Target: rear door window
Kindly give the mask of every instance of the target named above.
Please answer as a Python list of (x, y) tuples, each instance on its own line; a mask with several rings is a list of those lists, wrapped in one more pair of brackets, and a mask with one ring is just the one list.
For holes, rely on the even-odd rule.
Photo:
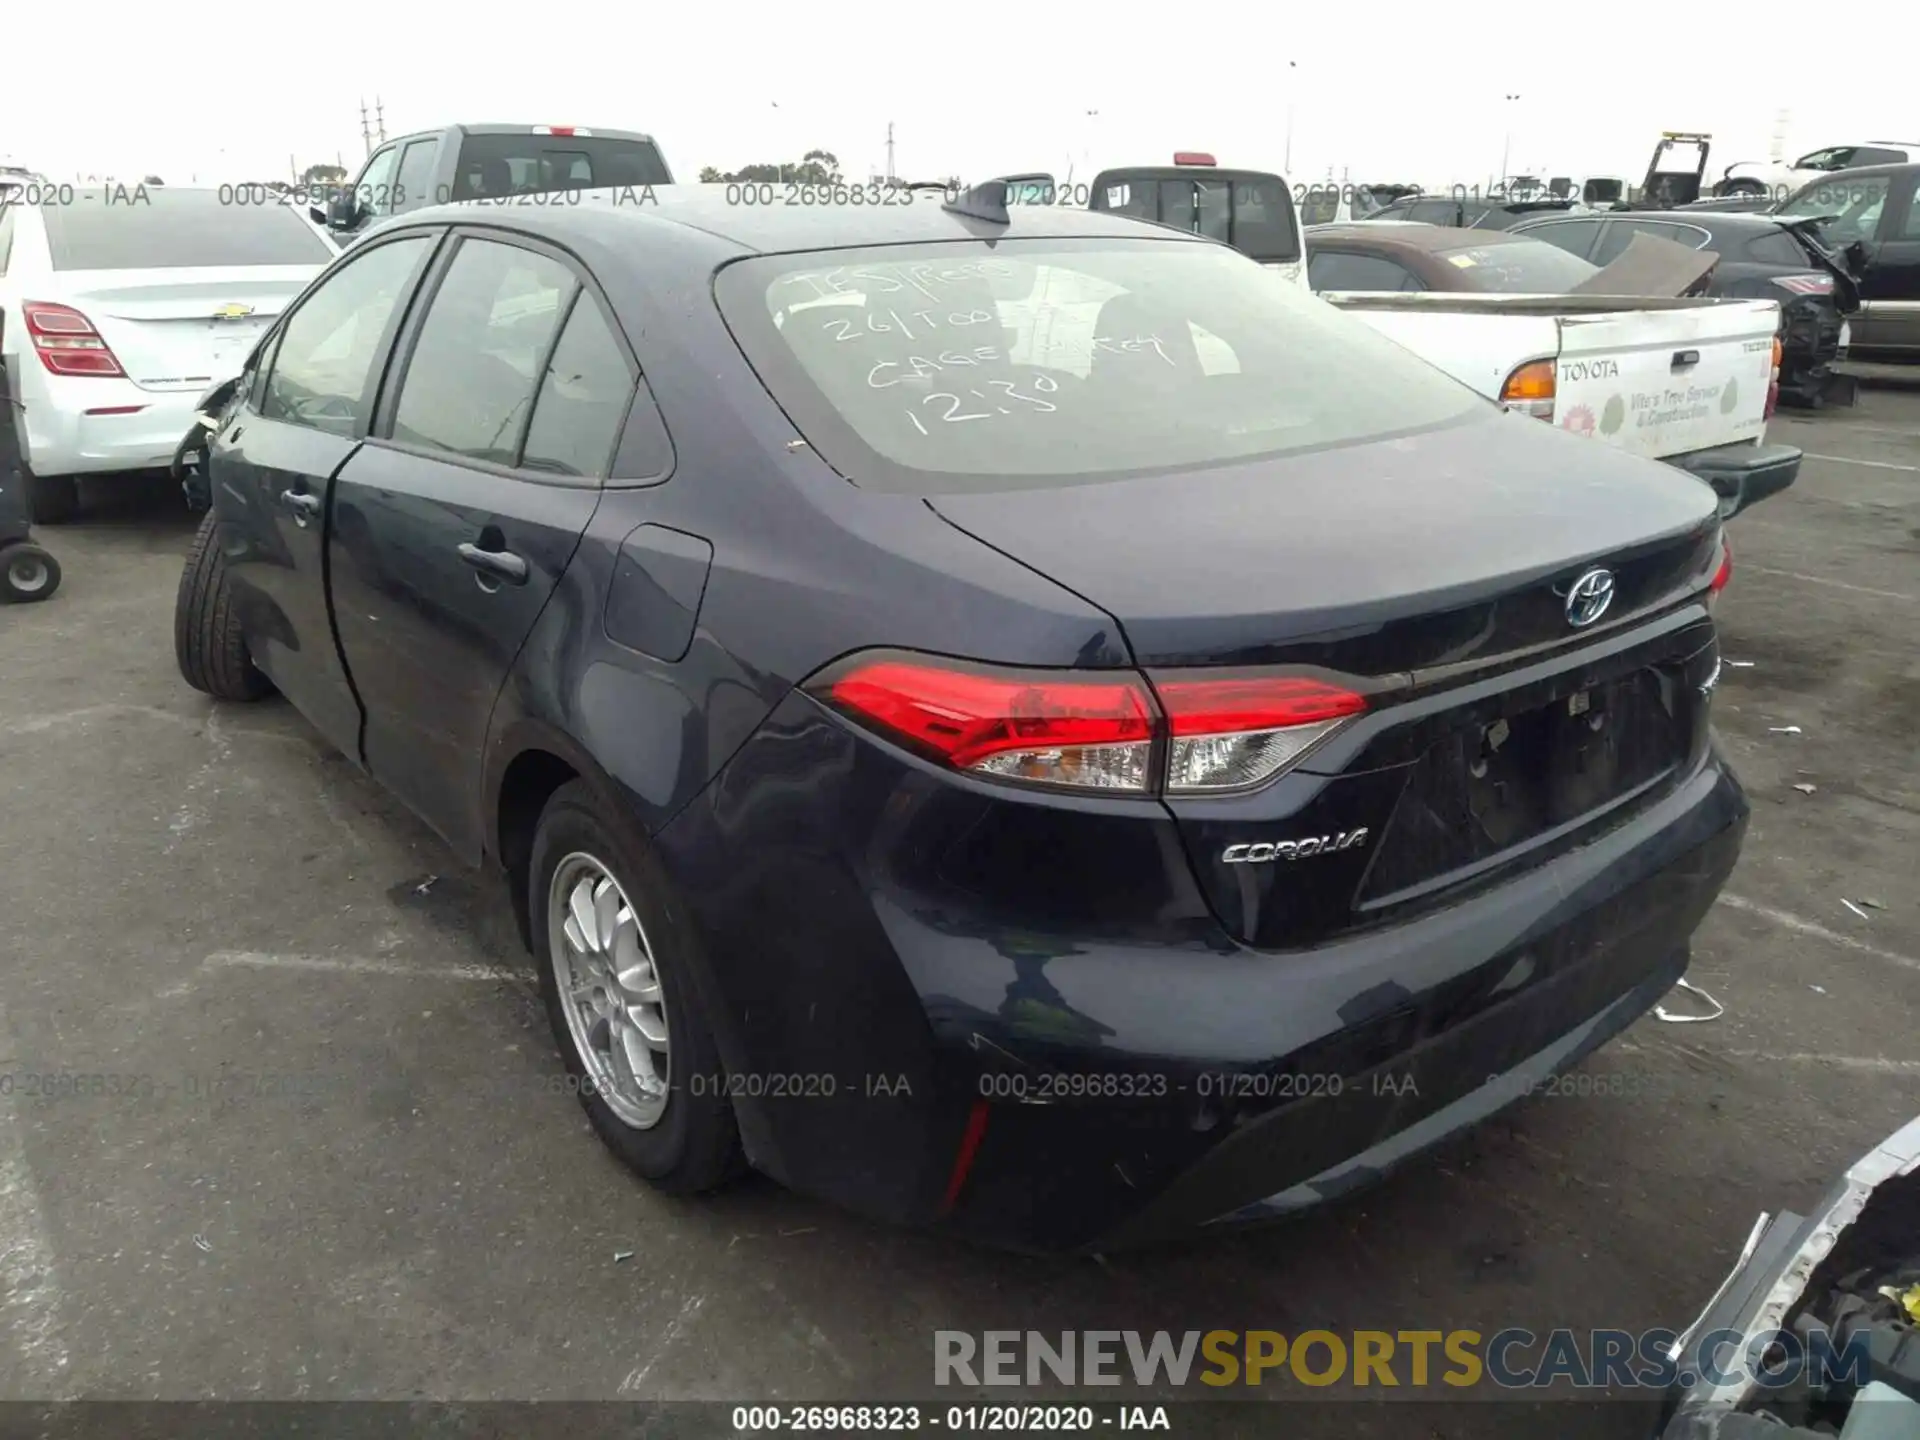
[(1450, 226), (1460, 223), (1462, 208), (1461, 203), (1450, 200), (1423, 200), (1410, 205), (1404, 215), (1400, 217), (1412, 222)]
[(568, 267), (545, 255), (509, 244), (469, 237), (463, 240), (434, 293), (407, 362), (391, 427), (394, 441), (503, 466), (515, 464), (546, 358), (577, 282)]
[(583, 291), (579, 297), (547, 365), (535, 403), (521, 462), (522, 468), (571, 477), (605, 477), (617, 437), (634, 393), (634, 378), (624, 354), (593, 297)]
[(157, 187), (139, 190), (78, 190), (74, 203), (41, 207), (54, 271), (77, 271), (310, 265), (317, 269), (332, 261), (335, 253), (295, 207), (282, 204), (222, 204), (219, 190)]
[(354, 256), (309, 293), (285, 323), (260, 400), (262, 417), (297, 424), (345, 437), (354, 435), (371, 388), (384, 336), (397, 308), (412, 291), (414, 277), (430, 246), (430, 237), (420, 236), (374, 245)]
[(462, 142), (451, 198), (457, 201), (576, 189), (641, 186), (671, 183), (671, 174), (658, 148), (651, 141), (613, 137), (497, 133), (467, 134)]

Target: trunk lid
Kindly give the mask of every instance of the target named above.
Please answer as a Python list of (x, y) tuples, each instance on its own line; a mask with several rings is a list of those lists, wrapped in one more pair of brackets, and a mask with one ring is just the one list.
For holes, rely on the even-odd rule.
[[(1408, 437), (1199, 471), (1044, 489), (932, 496), (927, 503), (946, 520), (1106, 609), (1122, 626), (1141, 665), (1268, 664), (1300, 658), (1368, 674), (1401, 671), (1527, 645), (1563, 632), (1547, 629), (1527, 640), (1504, 632), (1439, 641), (1419, 638), (1439, 615), (1528, 593), (1585, 565), (1649, 545), (1680, 544), (1716, 512), (1711, 489), (1684, 473), (1598, 447), (1580, 447), (1535, 420), (1490, 409), (1461, 424)], [(1613, 603), (1617, 615), (1639, 600), (1623, 593)]]
[(239, 372), (257, 340), (318, 272), (319, 266), (272, 267), (68, 273), (60, 295), (43, 297), (73, 306), (89, 319), (135, 385), (154, 392), (200, 392)]
[(1654, 236), (1639, 234), (1634, 236), (1625, 251), (1593, 276), (1573, 287), (1570, 293), (1582, 295), (1680, 297), (1702, 292), (1718, 264), (1719, 256), (1711, 250), (1703, 251)]
[[(1383, 922), (1552, 854), (1652, 798), (1703, 749), (1712, 631), (1703, 608), (1678, 601), (1703, 585), (1720, 544), (1712, 491), (1683, 473), (1599, 447), (1582, 447), (1525, 416), (1497, 414), (1423, 435), (1193, 473), (1059, 489), (934, 497), (927, 502), (949, 522), (1105, 608), (1121, 626), (1141, 668), (1307, 666), (1354, 681), (1370, 709), (1275, 782), (1245, 793), (1167, 799), (1195, 873), (1223, 927), (1245, 944), (1287, 950)], [(1569, 622), (1572, 583), (1596, 567), (1612, 572), (1614, 600), (1599, 619), (1581, 629)]]

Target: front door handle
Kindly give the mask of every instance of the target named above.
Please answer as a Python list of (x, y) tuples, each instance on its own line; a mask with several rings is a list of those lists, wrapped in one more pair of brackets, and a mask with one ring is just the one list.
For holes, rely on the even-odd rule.
[(293, 511), (296, 524), (305, 526), (310, 518), (321, 514), (322, 502), (319, 496), (311, 493), (289, 489), (281, 492), (280, 497), (281, 503)]
[(482, 548), (472, 543), (462, 543), (457, 548), (461, 560), (484, 576), (517, 585), (526, 583), (529, 573), (528, 564), (523, 558), (510, 552)]
[(1671, 368), (1676, 371), (1698, 364), (1701, 358), (1699, 350), (1681, 350), (1673, 354)]

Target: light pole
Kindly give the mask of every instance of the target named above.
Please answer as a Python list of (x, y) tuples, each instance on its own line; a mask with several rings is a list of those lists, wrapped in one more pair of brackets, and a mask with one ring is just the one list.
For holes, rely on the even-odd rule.
[[(1291, 176), (1291, 144), (1293, 135), (1295, 111), (1295, 78), (1288, 76), (1288, 89), (1287, 124), (1283, 170)], [(1287, 67), (1291, 71), (1297, 69), (1297, 63), (1290, 60)]]
[(1505, 121), (1505, 132), (1503, 148), (1503, 160), (1498, 179), (1503, 195), (1507, 186), (1510, 157), (1512, 119), (1511, 104), (1522, 97), (1518, 94), (1505, 94), (1504, 99), (1506, 104), (1503, 110)]

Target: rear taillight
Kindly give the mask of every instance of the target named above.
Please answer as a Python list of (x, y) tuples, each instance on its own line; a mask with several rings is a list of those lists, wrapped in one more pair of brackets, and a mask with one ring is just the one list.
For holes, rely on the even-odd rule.
[(1217, 162), (1211, 153), (1203, 152), (1175, 152), (1172, 163), (1177, 167), (1215, 167)]
[(1796, 295), (1832, 295), (1836, 283), (1831, 275), (1808, 273), (1774, 277), (1772, 283)]
[(1763, 418), (1771, 419), (1777, 409), (1783, 347), (1781, 339), (1776, 335), (1772, 345), (1770, 378)]
[(843, 710), (885, 728), (958, 769), (1032, 783), (1100, 790), (1147, 792), (1155, 724), (1151, 696), (1137, 677), (1123, 671), (1101, 678), (1049, 672), (1009, 672), (943, 662), (887, 658), (856, 665), (826, 683), (826, 697)]
[(1709, 604), (1725, 589), (1731, 579), (1733, 564), (1729, 539), (1722, 529), (1719, 545), (1719, 560), (1708, 587), (1708, 598)]
[(1499, 402), (1507, 409), (1519, 411), (1550, 422), (1554, 415), (1556, 388), (1555, 363), (1550, 360), (1540, 360), (1521, 365), (1508, 376), (1502, 387)]
[(578, 127), (568, 126), (536, 126), (532, 128), (532, 133), (540, 135), (549, 135), (561, 137), (591, 137), (592, 131)]
[(1337, 684), (1312, 678), (1181, 671), (1155, 672), (1150, 681), (1136, 672), (1024, 671), (905, 654), (869, 654), (838, 663), (808, 685), (809, 691), (851, 718), (958, 770), (1026, 784), (1085, 791), (1200, 794), (1238, 790), (1270, 781), (1368, 706), (1363, 696)]
[(68, 306), (46, 302), (25, 301), (20, 308), (29, 337), (44, 367), (51, 373), (64, 376), (124, 377), (125, 371), (87, 317)]
[(1341, 686), (1306, 677), (1268, 677), (1220, 678), (1156, 673), (1152, 678), (1165, 714), (1170, 738), (1165, 781), (1168, 793), (1200, 793), (1241, 789), (1264, 782), (1289, 767), (1351, 717), (1367, 710), (1365, 697)]

